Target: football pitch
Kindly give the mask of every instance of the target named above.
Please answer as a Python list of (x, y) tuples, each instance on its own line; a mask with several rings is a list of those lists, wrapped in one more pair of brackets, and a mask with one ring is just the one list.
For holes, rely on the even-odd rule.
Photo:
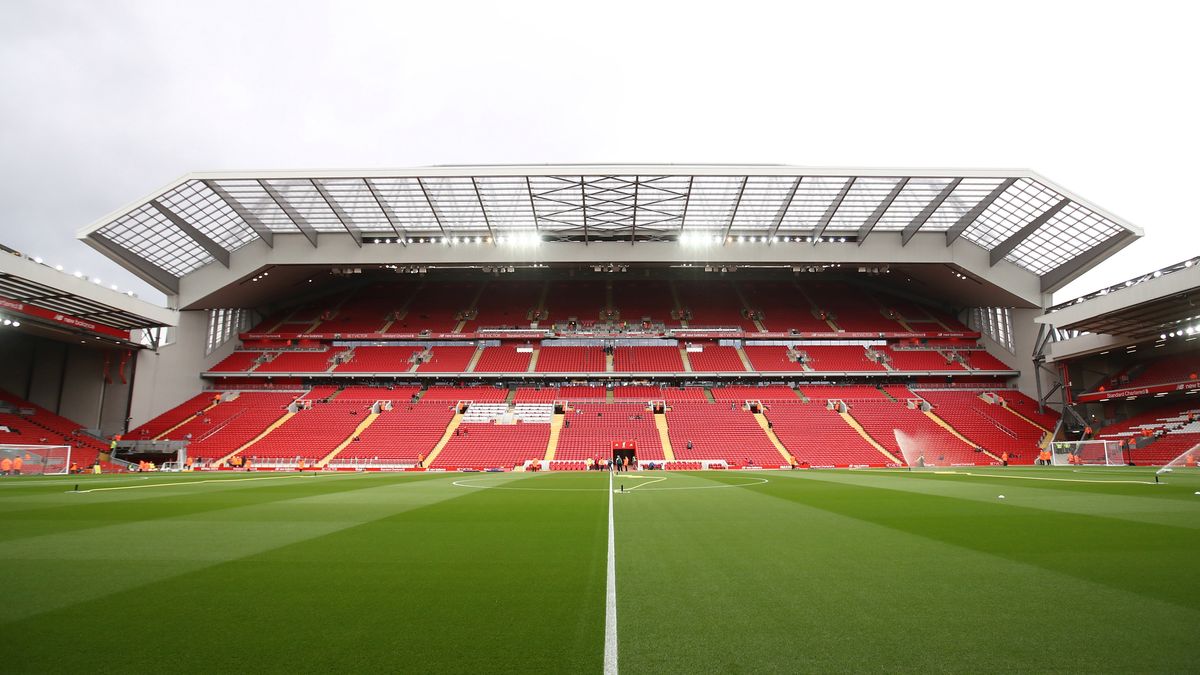
[(0, 624), (4, 672), (309, 672), (313, 671), (577, 673), (816, 672), (1195, 672), (1200, 662), (1200, 472), (1175, 471), (1155, 485), (1153, 469), (975, 468), (952, 471), (635, 472), (611, 477), (606, 473), (518, 474), (200, 474), (0, 479)]

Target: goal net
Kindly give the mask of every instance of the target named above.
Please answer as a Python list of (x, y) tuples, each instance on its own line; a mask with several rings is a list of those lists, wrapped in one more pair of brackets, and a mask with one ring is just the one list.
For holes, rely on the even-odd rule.
[(10, 466), (9, 474), (17, 475), (66, 474), (70, 464), (71, 446), (59, 445), (11, 445), (5, 444), (0, 446), (0, 462), (8, 461), (2, 465)]
[(1194, 470), (1200, 467), (1200, 444), (1192, 446), (1157, 471), (1158, 474), (1169, 473), (1175, 470)]
[(1051, 446), (1051, 452), (1052, 464), (1056, 466), (1089, 465), (1097, 466), (1124, 466), (1126, 462), (1119, 441), (1109, 440), (1089, 440), (1087, 441), (1066, 441), (1054, 442)]

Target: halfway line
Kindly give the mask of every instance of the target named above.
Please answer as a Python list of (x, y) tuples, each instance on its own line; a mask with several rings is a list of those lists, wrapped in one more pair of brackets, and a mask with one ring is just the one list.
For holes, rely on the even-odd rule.
[(616, 597), (615, 548), (613, 477), (610, 471), (608, 495), (608, 539), (605, 632), (604, 659), (604, 675), (617, 675), (618, 668)]

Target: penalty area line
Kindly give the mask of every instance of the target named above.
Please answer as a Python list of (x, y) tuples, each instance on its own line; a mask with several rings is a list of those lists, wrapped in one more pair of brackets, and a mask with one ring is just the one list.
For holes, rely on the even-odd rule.
[(322, 474), (300, 475), (244, 478), (214, 479), (135, 485), (95, 488), (84, 490), (70, 490), (64, 492), (79, 494), (95, 492), (152, 488), (213, 483), (230, 483), (256, 481), (294, 479), (318, 476)]
[(975, 473), (971, 472), (953, 472), (959, 475), (965, 475), (975, 477), (982, 477), (1027, 480), (1034, 480), (1060, 482), (1107, 484), (1138, 484), (1149, 485), (1162, 484), (1151, 481), (1119, 480), (1103, 480), (1068, 478), (1059, 478), (1036, 476), (1004, 475)]

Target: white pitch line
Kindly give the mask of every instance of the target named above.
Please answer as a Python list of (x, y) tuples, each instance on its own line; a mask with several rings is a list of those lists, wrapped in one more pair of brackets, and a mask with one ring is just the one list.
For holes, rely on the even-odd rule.
[(608, 493), (608, 542), (607, 565), (605, 632), (604, 659), (604, 675), (618, 675), (618, 648), (617, 625), (616, 590), (614, 510), (613, 479), (611, 472)]
[(321, 475), (319, 474), (278, 476), (263, 477), (220, 479), (210, 479), (194, 481), (186, 481), (138, 485), (108, 487), (74, 491), (64, 491), (68, 493), (75, 493), (79, 494), (92, 492), (137, 489), (211, 483), (231, 483), (251, 481), (294, 479)]
[(668, 478), (664, 477), (659, 477), (637, 485), (631, 488), (627, 491), (632, 491), (645, 486), (658, 482), (664, 481)]
[(974, 477), (986, 477), (1010, 479), (1035, 480), (1061, 482), (1086, 483), (1111, 484), (1138, 484), (1155, 485), (1156, 483), (1152, 481), (1114, 480), (1075, 479), (1032, 476), (1008, 475), (984, 474), (969, 472), (953, 472), (960, 475), (966, 475)]

